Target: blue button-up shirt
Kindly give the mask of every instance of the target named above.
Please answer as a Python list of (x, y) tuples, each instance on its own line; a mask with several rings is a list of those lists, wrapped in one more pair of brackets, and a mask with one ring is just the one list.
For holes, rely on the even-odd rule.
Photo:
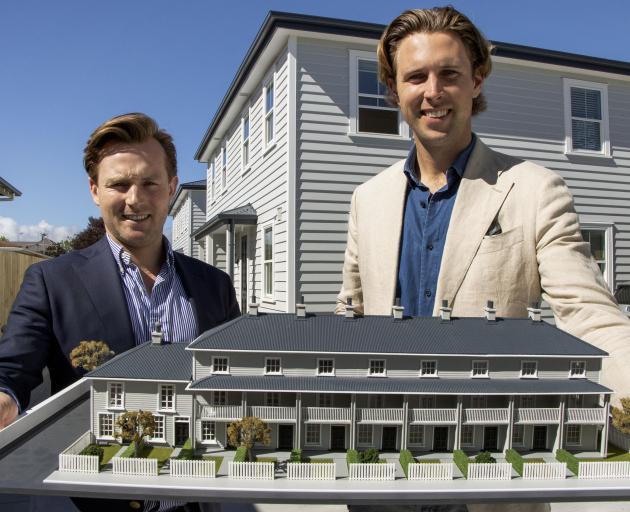
[(477, 139), (473, 134), (471, 142), (457, 157), (451, 166), (446, 171), (447, 184), (433, 194), (420, 181), (416, 172), (416, 148), (413, 144), (404, 165), (404, 172), (408, 181), (407, 196), (404, 213), (398, 276), (398, 292), (405, 314), (409, 316), (432, 316), (438, 277), (443, 251), (449, 224), (459, 185), (469, 158)]

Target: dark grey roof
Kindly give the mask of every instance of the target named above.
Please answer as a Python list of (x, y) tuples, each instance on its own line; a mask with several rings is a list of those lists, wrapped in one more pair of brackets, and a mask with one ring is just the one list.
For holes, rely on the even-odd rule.
[(235, 208), (223, 211), (218, 213), (200, 227), (193, 233), (193, 237), (197, 240), (209, 233), (213, 231), (220, 226), (233, 221), (234, 224), (247, 225), (256, 225), (258, 217), (256, 211), (252, 205), (248, 203), (248, 204)]
[[(217, 126), (218, 126), (241, 87), (276, 30), (282, 28), (327, 34), (337, 34), (379, 40), (386, 25), (291, 13), (270, 11), (245, 56), (233, 80), (195, 153), (195, 159), (200, 161), (204, 150)], [(630, 63), (538, 48), (493, 41), (494, 55), (504, 57), (606, 72), (630, 76)]]
[(172, 210), (182, 193), (187, 190), (205, 190), (207, 186), (206, 180), (198, 180), (180, 184), (175, 194), (170, 203), (169, 210), (169, 215), (173, 214)]
[(368, 393), (399, 394), (403, 393), (456, 395), (463, 394), (589, 394), (609, 393), (611, 390), (597, 383), (583, 379), (463, 379), (442, 379), (370, 377), (343, 378), (339, 377), (314, 377), (252, 376), (213, 375), (190, 384), (189, 389), (198, 390), (270, 391), (295, 392)]
[(165, 343), (161, 345), (156, 345), (148, 342), (116, 356), (100, 367), (86, 375), (87, 378), (108, 378), (177, 381), (190, 381), (192, 372), (192, 353), (185, 350), (187, 343)]
[(0, 176), (0, 197), (4, 197), (11, 198), (15, 196), (21, 196), (22, 194), (20, 191)]
[(608, 355), (601, 350), (544, 322), (533, 322), (527, 319), (499, 319), (495, 322), (489, 322), (482, 318), (457, 318), (445, 323), (438, 318), (407, 318), (399, 320), (384, 316), (368, 316), (351, 319), (336, 315), (309, 315), (303, 320), (291, 314), (260, 314), (256, 316), (242, 316), (206, 332), (189, 345), (191, 349), (205, 349), (251, 351), (336, 353), (404, 354), (491, 355), (565, 356), (600, 357)]

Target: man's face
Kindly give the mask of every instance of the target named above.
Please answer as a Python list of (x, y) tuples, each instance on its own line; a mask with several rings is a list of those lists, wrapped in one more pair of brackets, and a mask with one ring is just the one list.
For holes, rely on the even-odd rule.
[(163, 226), (167, 216), (170, 200), (174, 193), (177, 185), (177, 176), (169, 179), (166, 167), (166, 156), (162, 146), (152, 138), (142, 143), (116, 143), (107, 148), (106, 156), (99, 162), (97, 182), (90, 179), (90, 189), (94, 202), (100, 209), (108, 234), (131, 252), (135, 250), (150, 249), (161, 250)]
[(433, 149), (463, 149), (470, 140), (471, 128), (472, 100), (480, 94), (482, 79), (479, 73), (473, 73), (471, 62), (464, 45), (458, 36), (449, 32), (413, 33), (403, 39), (396, 54), (396, 82), (392, 86), (397, 95), (399, 107), (406, 122), (410, 125), (418, 142), (429, 151)]

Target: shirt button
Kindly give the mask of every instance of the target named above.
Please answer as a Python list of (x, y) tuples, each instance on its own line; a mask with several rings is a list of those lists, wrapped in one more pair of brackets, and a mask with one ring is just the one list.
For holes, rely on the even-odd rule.
[(432, 244), (428, 244), (427, 247), (427, 248), (429, 251), (433, 250), (433, 246)]
[(420, 204), (421, 208), (423, 208), (423, 209), (427, 207), (427, 203), (425, 201), (421, 201)]
[(431, 297), (431, 290), (427, 289), (425, 291), (425, 296), (427, 297)]

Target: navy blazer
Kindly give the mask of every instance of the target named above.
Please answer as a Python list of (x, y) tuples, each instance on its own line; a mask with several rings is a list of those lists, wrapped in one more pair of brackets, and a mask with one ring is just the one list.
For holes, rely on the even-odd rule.
[[(85, 371), (71, 367), (69, 359), (70, 351), (84, 340), (103, 340), (117, 355), (136, 345), (119, 270), (105, 237), (91, 247), (34, 264), (26, 271), (22, 285), (8, 318), (4, 334), (0, 340), (0, 386), (12, 389), (22, 408), (27, 408), (31, 390), (42, 382), (42, 371), (45, 366), (49, 368), (52, 393), (56, 393), (82, 376)], [(240, 314), (232, 282), (227, 274), (203, 262), (175, 252), (175, 266), (196, 317), (199, 334)]]

